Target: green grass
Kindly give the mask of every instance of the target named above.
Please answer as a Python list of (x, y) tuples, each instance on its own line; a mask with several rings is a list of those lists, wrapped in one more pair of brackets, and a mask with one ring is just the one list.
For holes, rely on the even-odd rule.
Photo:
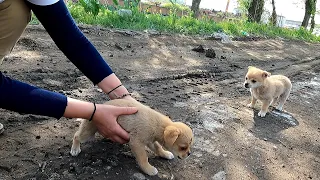
[[(251, 23), (245, 21), (229, 22), (224, 21), (224, 22), (215, 23), (214, 21), (204, 18), (199, 20), (195, 19), (190, 16), (182, 17), (181, 18), (174, 15), (164, 16), (157, 14), (148, 14), (140, 12), (134, 8), (132, 16), (121, 16), (115, 11), (111, 11), (105, 8), (101, 9), (97, 16), (95, 16), (91, 13), (86, 11), (81, 5), (68, 3), (68, 7), (71, 13), (71, 14), (78, 23), (96, 25), (101, 25), (107, 27), (125, 29), (140, 30), (153, 29), (162, 32), (179, 33), (189, 35), (208, 35), (218, 31), (222, 31), (231, 36), (244, 36), (244, 32), (245, 32), (251, 35), (267, 37), (268, 38), (282, 37), (287, 39), (302, 40), (310, 42), (320, 42), (320, 37), (312, 34), (308, 31), (302, 28), (298, 30), (275, 27), (270, 25)], [(33, 16), (32, 24), (37, 22), (36, 18)]]

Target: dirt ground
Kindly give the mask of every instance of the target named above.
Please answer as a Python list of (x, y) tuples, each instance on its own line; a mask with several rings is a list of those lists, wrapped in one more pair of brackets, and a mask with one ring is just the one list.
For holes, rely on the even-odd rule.
[[(219, 41), (207, 40), (203, 37), (195, 37), (161, 34), (154, 32), (140, 32), (113, 30), (87, 26), (81, 26), (82, 30), (99, 50), (128, 89), (141, 102), (169, 116), (175, 121), (183, 121), (191, 126), (195, 134), (195, 143), (192, 149), (192, 155), (186, 160), (166, 160), (156, 157), (150, 152), (150, 163), (160, 170), (157, 176), (151, 177), (141, 173), (127, 145), (116, 144), (98, 135), (95, 141), (85, 143), (79, 156), (73, 158), (69, 153), (73, 134), (77, 130), (79, 123), (72, 119), (63, 118), (59, 120), (53, 118), (15, 113), (0, 109), (0, 121), (5, 127), (5, 133), (0, 136), (0, 180), (23, 179), (49, 179), (53, 180), (64, 179), (129, 179), (224, 180), (249, 180), (253, 179), (286, 180), (320, 179), (320, 65), (320, 44), (310, 44), (303, 42), (282, 40), (234, 41), (226, 45)], [(80, 99), (98, 102), (103, 102), (109, 99), (83, 75), (59, 50), (42, 27), (34, 25), (28, 27), (12, 53), (6, 58), (1, 67), (1, 71), (13, 78)], [(274, 74), (285, 74), (293, 81), (293, 88), (288, 100), (284, 107), (285, 112), (281, 113), (270, 108), (270, 112), (264, 119), (257, 116), (260, 106), (260, 102), (254, 110), (246, 107), (250, 97), (249, 91), (243, 87), (244, 76), (249, 65), (260, 67)], [(191, 50), (199, 45), (214, 49), (217, 58), (208, 58), (204, 54)]]

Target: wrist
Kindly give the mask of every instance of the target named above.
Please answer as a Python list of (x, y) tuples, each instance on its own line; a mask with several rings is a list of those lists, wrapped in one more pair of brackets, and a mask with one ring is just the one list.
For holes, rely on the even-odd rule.
[(75, 118), (90, 119), (92, 114), (93, 114), (94, 107), (92, 103), (78, 100), (76, 99), (71, 98), (67, 98), (67, 105), (63, 116), (67, 118)]
[(121, 84), (121, 82), (114, 73), (104, 78), (101, 82), (96, 85), (103, 90), (103, 92), (107, 93), (109, 92)]
[(99, 87), (108, 95), (110, 99), (114, 99), (125, 98), (127, 99), (130, 94), (127, 89), (123, 86), (121, 82), (117, 77), (115, 74), (112, 74), (102, 80), (99, 84), (98, 82), (98, 87)]

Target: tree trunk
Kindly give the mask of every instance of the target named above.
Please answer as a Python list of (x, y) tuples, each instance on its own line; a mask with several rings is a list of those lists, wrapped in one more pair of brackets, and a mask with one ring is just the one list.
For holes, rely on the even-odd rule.
[(225, 12), (228, 12), (229, 4), (230, 4), (230, 0), (227, 0), (227, 3)]
[(201, 0), (192, 0), (192, 4), (191, 9), (192, 10), (194, 14), (193, 13), (193, 17), (197, 18), (199, 15), (199, 8)]
[(307, 27), (309, 23), (310, 18), (312, 13), (312, 1), (314, 0), (306, 0), (305, 3), (305, 13), (303, 21), (301, 25), (302, 27), (307, 28)]
[(311, 17), (311, 23), (310, 32), (313, 32), (315, 25), (315, 15), (314, 13)]
[(252, 0), (252, 1), (249, 8), (248, 9), (248, 21), (251, 22), (255, 22), (259, 23), (261, 21), (261, 17), (263, 12), (264, 4), (264, 0)]
[(275, 0), (272, 0), (273, 12), (272, 11), (271, 22), (273, 26), (276, 26), (277, 24), (277, 15), (275, 5)]

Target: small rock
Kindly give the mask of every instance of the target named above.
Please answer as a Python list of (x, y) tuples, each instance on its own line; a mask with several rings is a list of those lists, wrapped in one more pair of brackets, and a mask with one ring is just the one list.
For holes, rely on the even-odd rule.
[(170, 98), (171, 100), (176, 101), (176, 98)]
[(90, 167), (83, 167), (84, 172), (87, 173), (92, 174), (90, 173), (94, 172), (94, 169)]
[(114, 168), (115, 167), (119, 165), (118, 164), (116, 161), (112, 161), (111, 164)]
[(38, 135), (37, 137), (36, 135), (36, 139), (40, 139), (42, 137)]
[(103, 169), (107, 170), (110, 170), (111, 168), (111, 166), (108, 166)]
[(267, 138), (263, 138), (264, 141), (267, 141)]
[(113, 57), (114, 55), (113, 54), (109, 54), (109, 57)]
[(57, 173), (52, 173), (50, 177), (49, 176), (49, 180), (57, 180), (61, 179), (61, 176)]
[(43, 73), (43, 70), (41, 69), (36, 69), (35, 72), (38, 73)]
[(223, 157), (227, 157), (227, 154), (222, 154)]
[(192, 51), (203, 53), (205, 52), (205, 50), (202, 45), (199, 45), (199, 46), (192, 49)]
[(120, 9), (116, 12), (118, 12), (118, 15), (122, 17), (127, 16), (132, 16), (132, 11), (129, 9)]
[(203, 163), (199, 162), (198, 166), (199, 168), (203, 168)]
[(143, 174), (139, 173), (134, 173), (133, 175), (133, 179), (136, 180), (145, 180), (146, 178)]
[(103, 92), (103, 90), (98, 88), (96, 90), (101, 93)]
[(196, 153), (193, 153), (193, 155), (199, 158), (203, 156), (203, 154), (198, 152), (194, 152)]
[(124, 49), (117, 43), (116, 42), (115, 46), (117, 49), (122, 50)]
[(98, 159), (98, 160), (92, 163), (92, 165), (98, 166), (102, 165), (102, 160)]
[(214, 50), (210, 48), (206, 50), (206, 52), (205, 56), (211, 58), (215, 58), (216, 56), (216, 54)]
[(226, 180), (226, 173), (223, 171), (221, 171), (217, 173), (210, 179), (215, 180)]
[(126, 45), (126, 48), (131, 48), (132, 46), (130, 43)]

